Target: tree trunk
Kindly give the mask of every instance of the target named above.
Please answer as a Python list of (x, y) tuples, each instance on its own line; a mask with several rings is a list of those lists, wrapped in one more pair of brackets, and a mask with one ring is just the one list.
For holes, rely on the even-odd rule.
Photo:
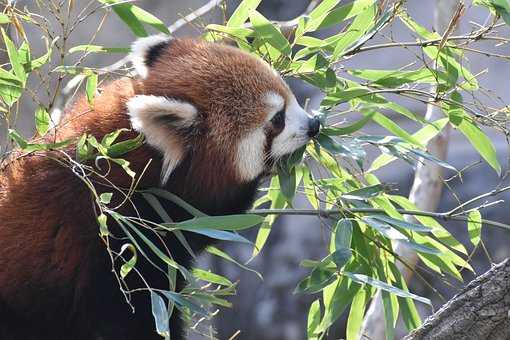
[(421, 327), (407, 336), (403, 340), (444, 340), (479, 339), (502, 340), (510, 339), (510, 260), (507, 259), (474, 280), (433, 315), (429, 317)]

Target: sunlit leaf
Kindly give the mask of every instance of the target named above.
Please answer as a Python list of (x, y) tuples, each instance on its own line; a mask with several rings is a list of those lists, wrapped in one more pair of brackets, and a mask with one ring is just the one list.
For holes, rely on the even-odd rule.
[(152, 313), (155, 321), (156, 329), (158, 334), (164, 337), (170, 337), (169, 326), (169, 320), (167, 308), (166, 304), (162, 297), (157, 293), (152, 290), (150, 292), (151, 299)]
[(220, 275), (207, 271), (197, 268), (192, 269), (192, 274), (197, 278), (201, 280), (220, 285), (229, 286), (234, 285), (231, 281), (224, 277)]
[(137, 262), (137, 254), (136, 247), (131, 244), (124, 244), (121, 248), (119, 255), (119, 256), (123, 255), (128, 249), (130, 251), (132, 255), (130, 259), (123, 264), (120, 269), (120, 274), (121, 278), (125, 278), (132, 270), (135, 266)]
[(107, 54), (117, 53), (126, 54), (130, 52), (130, 48), (114, 47), (107, 47), (96, 45), (79, 45), (69, 49), (68, 53), (84, 52), (89, 53), (109, 53)]
[(96, 94), (98, 82), (98, 74), (94, 73), (87, 77), (86, 88), (86, 94), (89, 105), (93, 105), (95, 96)]
[(308, 313), (307, 324), (307, 339), (310, 340), (319, 340), (319, 337), (317, 333), (316, 335), (316, 330), (318, 326), (320, 323), (321, 317), (320, 302), (319, 300), (315, 300), (311, 305)]
[(51, 118), (48, 112), (44, 107), (41, 106), (36, 110), (35, 115), (35, 123), (36, 129), (39, 135), (42, 136), (46, 135), (50, 127)]
[(468, 213), (468, 230), (471, 242), (476, 246), (480, 243), (481, 239), (482, 219), (480, 212), (478, 210), (474, 210)]
[(469, 141), (478, 152), (499, 175), (501, 174), (501, 166), (497, 158), (496, 150), (493, 143), (487, 136), (476, 124), (470, 116), (465, 113), (461, 105), (462, 103), (462, 97), (458, 92), (454, 92), (451, 97), (452, 102), (445, 106), (445, 110), (449, 117), (451, 123), (462, 132), (462, 133)]
[(258, 7), (262, 0), (243, 0), (232, 14), (227, 22), (227, 27), (238, 27), (245, 23), (245, 21), (250, 17), (250, 12)]

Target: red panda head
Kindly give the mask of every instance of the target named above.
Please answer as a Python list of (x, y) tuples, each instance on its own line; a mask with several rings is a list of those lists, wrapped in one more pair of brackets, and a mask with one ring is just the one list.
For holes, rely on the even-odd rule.
[(308, 115), (299, 105), (289, 88), (277, 73), (264, 62), (238, 49), (220, 44), (189, 40), (172, 39), (162, 36), (154, 36), (137, 40), (132, 46), (132, 61), (140, 78), (137, 94), (127, 102), (127, 106), (133, 128), (146, 136), (148, 143), (163, 153), (162, 182), (167, 182), (174, 169), (191, 153), (201, 162), (207, 162), (212, 169), (230, 174), (239, 183), (253, 181), (269, 171), (275, 161), (303, 146), (319, 131), (319, 121)]

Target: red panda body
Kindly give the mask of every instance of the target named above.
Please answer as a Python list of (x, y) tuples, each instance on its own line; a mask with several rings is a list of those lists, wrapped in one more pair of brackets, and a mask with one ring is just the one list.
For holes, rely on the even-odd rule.
[[(68, 109), (61, 124), (50, 135), (58, 140), (77, 140), (84, 132), (93, 135), (99, 140), (108, 133), (122, 128), (133, 129), (122, 138), (133, 138), (140, 132), (146, 136), (146, 144), (123, 156), (137, 174), (142, 174), (138, 188), (163, 187), (209, 215), (241, 213), (251, 206), (260, 179), (269, 173), (275, 160), (305, 144), (318, 128), (315, 122), (298, 110), (293, 95), (279, 77), (263, 62), (231, 47), (188, 40), (170, 40), (160, 37), (150, 37), (133, 45), (133, 62), (140, 76), (136, 79), (122, 78), (100, 89), (92, 110), (85, 97), (80, 99)], [(60, 164), (63, 154), (56, 150), (25, 155), (19, 152), (13, 155), (0, 176), (0, 340), (64, 340), (161, 339), (156, 333), (148, 293), (134, 293), (131, 297), (135, 313), (126, 301), (112, 272), (111, 258), (98, 234), (97, 216), (90, 190), (71, 169)], [(168, 289), (168, 281), (140, 256), (137, 265), (152, 288)], [(172, 235), (166, 237), (165, 243), (175, 260), (187, 268), (192, 259)], [(144, 199), (134, 195), (134, 205), (141, 217), (154, 222), (161, 221)], [(129, 187), (130, 179), (120, 167), (113, 166), (107, 179), (119, 187)], [(164, 208), (175, 222), (193, 217), (175, 205), (167, 204)], [(196, 252), (200, 251), (212, 240), (189, 233), (185, 237)], [(170, 322), (172, 339), (181, 339), (182, 327), (178, 314), (174, 313)], [(142, 287), (137, 275), (127, 275), (127, 283), (130, 288)], [(119, 212), (133, 217), (133, 205), (124, 205)], [(110, 192), (110, 188), (98, 182), (98, 192)], [(110, 247), (119, 249), (125, 241), (113, 241)], [(112, 222), (109, 227), (114, 235), (120, 231)], [(73, 146), (65, 152), (74, 156)]]

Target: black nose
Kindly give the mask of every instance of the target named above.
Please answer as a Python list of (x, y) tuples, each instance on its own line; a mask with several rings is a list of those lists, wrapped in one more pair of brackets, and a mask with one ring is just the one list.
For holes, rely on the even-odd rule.
[(309, 120), (308, 135), (310, 138), (314, 137), (319, 133), (320, 127), (320, 122), (318, 117), (314, 117), (310, 119)]

